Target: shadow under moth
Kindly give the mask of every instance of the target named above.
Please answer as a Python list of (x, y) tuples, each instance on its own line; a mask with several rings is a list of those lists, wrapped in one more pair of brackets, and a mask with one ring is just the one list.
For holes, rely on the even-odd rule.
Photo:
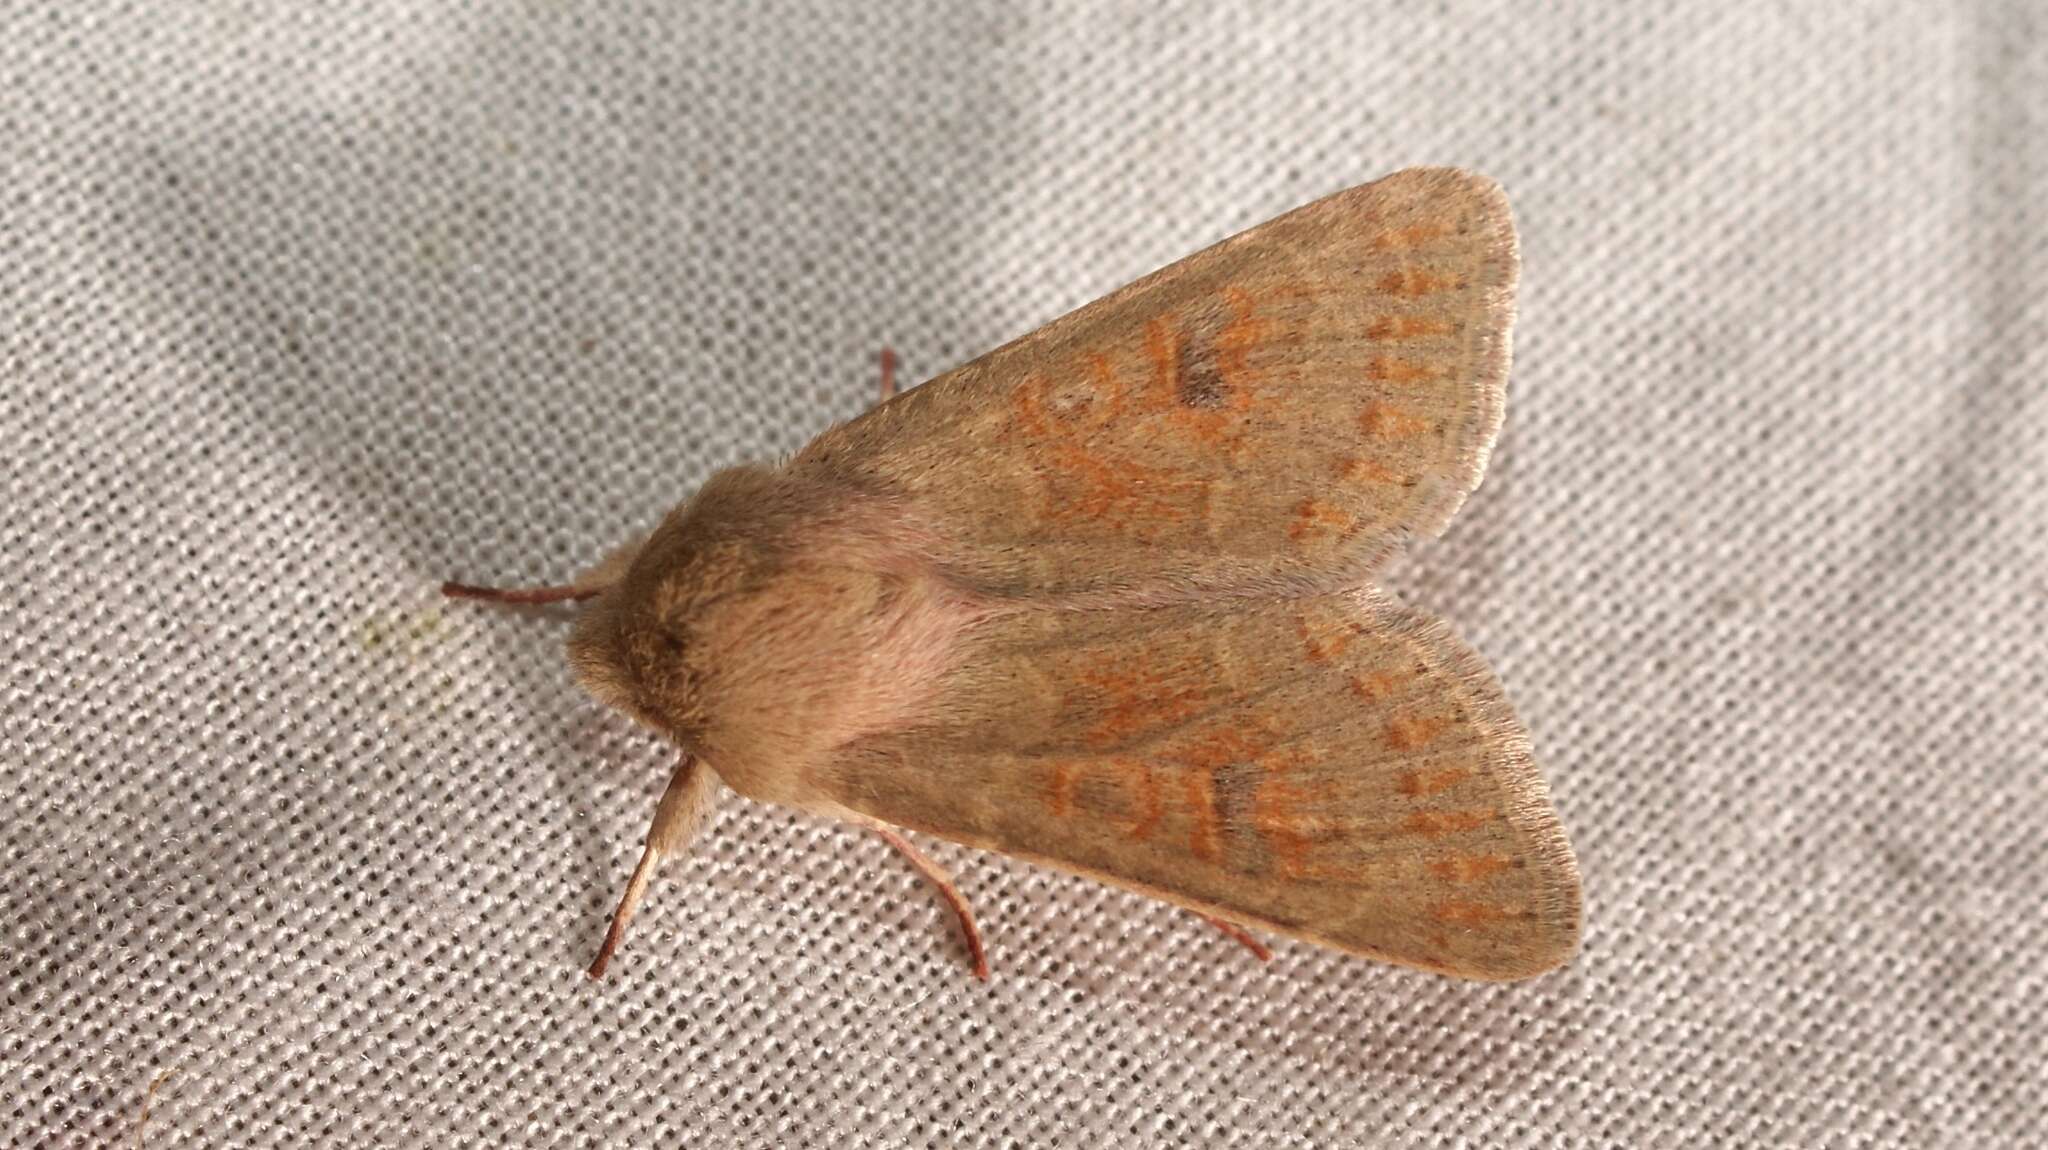
[(884, 401), (780, 463), (721, 470), (647, 536), (565, 586), (505, 591), (448, 583), (448, 594), (515, 602), (587, 600), (568, 645), (572, 669), (591, 694), (674, 740), (681, 754), (591, 975), (601, 975), (660, 861), (684, 849), (723, 782), (743, 795), (873, 827), (935, 881), (960, 917), (978, 976), (988, 971), (968, 904), (900, 828), (1069, 870), (1183, 905), (1264, 953), (1247, 926), (1453, 976), (1514, 980), (1560, 966), (1578, 945), (1581, 889), (1574, 859), (1520, 726), (1489, 667), (1438, 620), (1398, 605), (1368, 578), (1404, 535), (1439, 532), (1479, 482), (1503, 417), (1519, 255), (1507, 199), (1492, 181), (1454, 169), (1412, 169), (1308, 204), (1143, 278), (971, 363), (893, 397), (884, 356)]

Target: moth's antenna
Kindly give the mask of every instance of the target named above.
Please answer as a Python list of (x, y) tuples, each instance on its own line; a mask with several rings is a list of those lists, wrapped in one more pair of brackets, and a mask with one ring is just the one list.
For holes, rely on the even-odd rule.
[(884, 347), (879, 354), (880, 377), (879, 402), (886, 402), (897, 393), (895, 374), (899, 359), (891, 348)]
[(715, 792), (716, 775), (686, 750), (659, 802), (641, 857), (632, 873), (596, 957), (586, 973), (593, 979), (601, 979), (612, 957), (622, 943), (627, 928), (648, 885), (663, 859), (685, 849), (710, 809)]
[(517, 588), (495, 588), (448, 581), (440, 585), (443, 596), (515, 604), (543, 604), (592, 598), (602, 593), (603, 588), (569, 585)]

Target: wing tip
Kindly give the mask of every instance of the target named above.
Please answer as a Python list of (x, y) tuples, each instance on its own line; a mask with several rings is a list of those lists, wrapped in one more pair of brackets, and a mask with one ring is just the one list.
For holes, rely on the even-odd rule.
[(1478, 402), (1458, 453), (1459, 466), (1455, 480), (1442, 482), (1419, 516), (1415, 532), (1433, 537), (1441, 534), (1469, 497), (1482, 483), (1505, 418), (1507, 383), (1512, 369), (1512, 341), (1520, 267), (1519, 239), (1506, 191), (1496, 180), (1479, 173), (1456, 167), (1412, 168), (1387, 179), (1413, 178), (1430, 195), (1462, 195), (1475, 201), (1474, 217), (1481, 221), (1487, 234), (1480, 242), (1483, 278), (1479, 288), (1484, 310), (1493, 322), (1477, 325), (1477, 342), (1470, 359)]
[(1579, 949), (1583, 920), (1582, 882), (1577, 860), (1547, 784), (1536, 763), (1533, 744), (1492, 667), (1478, 651), (1465, 643), (1445, 620), (1404, 605), (1382, 590), (1368, 586), (1353, 593), (1361, 608), (1395, 633), (1406, 636), (1440, 660), (1448, 679), (1462, 688), (1479, 717), (1479, 724), (1496, 737), (1486, 765), (1501, 780), (1506, 796), (1502, 817), (1522, 835), (1527, 865), (1535, 877), (1535, 920), (1542, 927), (1535, 946), (1486, 954), (1482, 962), (1447, 971), (1463, 977), (1499, 981), (1519, 980), (1547, 973), (1567, 964)]
[(1455, 453), (1456, 467), (1442, 475), (1425, 477), (1427, 489), (1407, 534), (1438, 537), (1482, 482), (1505, 419), (1506, 391), (1512, 364), (1512, 335), (1516, 317), (1520, 262), (1519, 238), (1507, 192), (1497, 180), (1469, 169), (1449, 166), (1409, 167), (1330, 196), (1309, 208), (1368, 217), (1383, 213), (1390, 203), (1409, 206), (1428, 201), (1444, 201), (1479, 230), (1479, 306), (1490, 322), (1474, 325), (1475, 342), (1467, 355), (1476, 401)]

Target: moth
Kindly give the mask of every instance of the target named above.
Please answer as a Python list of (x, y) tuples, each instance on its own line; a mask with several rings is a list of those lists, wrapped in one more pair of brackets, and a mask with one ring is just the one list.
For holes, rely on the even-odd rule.
[(905, 828), (1075, 872), (1185, 906), (1263, 951), (1249, 927), (1451, 976), (1514, 980), (1558, 967), (1576, 950), (1582, 905), (1576, 863), (1518, 721), (1488, 665), (1439, 620), (1398, 604), (1369, 578), (1404, 536), (1438, 533), (1478, 484), (1503, 418), (1518, 265), (1517, 238), (1504, 192), (1483, 176), (1441, 168), (1407, 170), (1305, 205), (1156, 272), (953, 371), (892, 397), (885, 359), (883, 403), (822, 434), (786, 462), (721, 470), (647, 535), (564, 586), (499, 591), (451, 582), (447, 594), (514, 602), (587, 600), (567, 645), (572, 670), (591, 694), (673, 740), (681, 754), (591, 974), (601, 976), (660, 862), (687, 846), (723, 782), (741, 795), (875, 828), (938, 885), (957, 914), (980, 978), (988, 968), (970, 910), (949, 877), (900, 834)]

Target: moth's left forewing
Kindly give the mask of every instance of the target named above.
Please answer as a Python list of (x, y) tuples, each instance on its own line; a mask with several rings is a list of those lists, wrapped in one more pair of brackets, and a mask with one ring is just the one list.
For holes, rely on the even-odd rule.
[(1558, 966), (1576, 947), (1579, 918), (1578, 872), (1521, 728), (1484, 663), (1444, 627), (1366, 590), (1295, 600), (1081, 613), (1032, 612), (990, 627), (936, 692), (920, 726), (848, 745), (814, 783), (859, 814), (1073, 870), (1229, 918), (1406, 965), (1477, 978), (1520, 978)]
[(1447, 169), (1415, 169), (1321, 199), (1172, 264), (821, 436), (793, 461), (794, 470), (904, 506), (932, 531), (939, 560), (973, 585), (1014, 596), (1192, 587), (1210, 591), (1333, 589), (1355, 581), (1405, 535), (1439, 531), (1478, 482), (1502, 418), (1518, 262), (1514, 225), (1502, 189), (1479, 175)]

